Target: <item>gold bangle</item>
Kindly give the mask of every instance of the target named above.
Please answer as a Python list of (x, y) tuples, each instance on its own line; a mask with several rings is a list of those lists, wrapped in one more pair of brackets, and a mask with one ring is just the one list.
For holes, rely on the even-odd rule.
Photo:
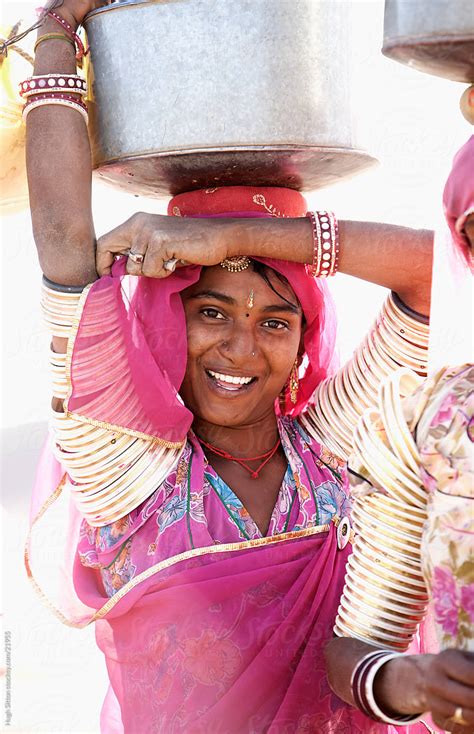
[(338, 617), (334, 626), (333, 630), (336, 636), (341, 637), (349, 637), (357, 639), (374, 646), (383, 650), (389, 650), (395, 652), (406, 652), (406, 645), (399, 645), (392, 643), (388, 643), (384, 640), (380, 640), (369, 634), (359, 630), (352, 626), (347, 625), (341, 622), (340, 618)]
[(71, 44), (75, 51), (75, 43), (73, 39), (66, 35), (62, 33), (46, 33), (37, 39), (34, 45), (34, 53), (36, 53), (37, 48), (42, 42), (50, 40), (62, 40), (66, 41)]
[(121, 483), (120, 487), (107, 491), (108, 496), (104, 496), (104, 490), (98, 492), (99, 496), (95, 502), (82, 501), (75, 487), (71, 487), (73, 498), (78, 508), (92, 526), (101, 526), (111, 523), (130, 512), (154, 492), (178, 461), (184, 447), (182, 449), (170, 451), (164, 448), (155, 458), (151, 465), (137, 477), (133, 479), (130, 487), (130, 482)]
[(401, 615), (394, 614), (385, 610), (376, 610), (372, 609), (364, 601), (357, 599), (352, 595), (348, 595), (345, 591), (341, 599), (341, 605), (344, 610), (350, 613), (361, 617), (370, 620), (371, 625), (380, 626), (388, 631), (397, 634), (399, 631), (401, 636), (409, 636), (415, 633), (420, 620), (418, 619), (406, 619)]
[(422, 603), (413, 606), (399, 602), (387, 600), (383, 594), (379, 594), (367, 588), (362, 589), (354, 583), (351, 576), (347, 575), (345, 581), (345, 585), (344, 594), (349, 593), (351, 597), (357, 600), (363, 601), (368, 604), (371, 608), (380, 612), (385, 610), (389, 613), (397, 614), (408, 619), (417, 619), (424, 614), (426, 604)]
[(387, 602), (404, 605), (410, 610), (422, 614), (426, 607), (428, 600), (428, 596), (408, 597), (405, 592), (400, 593), (389, 585), (382, 583), (376, 577), (365, 574), (358, 568), (354, 569), (353, 567), (348, 565), (346, 569), (346, 576), (352, 587), (358, 590), (363, 589), (363, 593), (369, 594), (376, 599), (380, 599), (381, 603)]
[(427, 518), (427, 513), (426, 509), (420, 509), (412, 506), (402, 505), (388, 496), (377, 493), (373, 493), (363, 497), (364, 509), (369, 508), (374, 511), (379, 512), (393, 518), (396, 523), (399, 519), (408, 520), (416, 526), (422, 531)]

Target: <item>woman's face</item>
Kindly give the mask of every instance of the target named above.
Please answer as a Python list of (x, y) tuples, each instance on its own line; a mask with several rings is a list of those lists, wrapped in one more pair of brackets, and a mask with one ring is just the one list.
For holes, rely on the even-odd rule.
[(186, 405), (197, 418), (216, 425), (233, 426), (252, 424), (274, 410), (274, 402), (287, 380), (299, 351), (302, 333), (302, 310), (292, 289), (280, 281), (273, 271), (268, 271), (271, 284), (289, 303), (278, 296), (261, 277), (250, 268), (238, 273), (232, 273), (220, 266), (204, 268), (200, 280), (182, 293), (187, 327), (188, 351), (187, 369), (180, 393)]

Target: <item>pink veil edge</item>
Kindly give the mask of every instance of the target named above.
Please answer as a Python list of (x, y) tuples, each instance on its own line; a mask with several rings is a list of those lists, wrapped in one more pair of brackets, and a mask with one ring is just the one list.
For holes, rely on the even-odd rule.
[(38, 463), (30, 503), (29, 530), (24, 546), (24, 560), (27, 576), (41, 602), (65, 625), (73, 627), (82, 628), (88, 625), (96, 610), (84, 604), (77, 595), (74, 585), (74, 569), (82, 522), (82, 517), (64, 488), (66, 474), (54, 455), (52, 445), (54, 438), (48, 433)]
[[(66, 410), (74, 417), (85, 422), (99, 423), (112, 429), (165, 443), (177, 444), (184, 441), (193, 417), (180, 400), (178, 393), (184, 375), (186, 362), (186, 327), (180, 292), (200, 279), (201, 266), (180, 267), (167, 279), (139, 278), (125, 274), (125, 258), (120, 258), (113, 266), (111, 276), (102, 277), (91, 286), (84, 302), (79, 322), (73, 330), (66, 369), (69, 382)], [(284, 410), (285, 414), (296, 417), (310, 401), (318, 384), (327, 376), (333, 374), (338, 364), (336, 353), (337, 318), (335, 305), (326, 281), (308, 276), (303, 264), (266, 258), (254, 257), (286, 278), (300, 302), (306, 319), (306, 329), (304, 338), (305, 356), (300, 372), (300, 385), (296, 404), (292, 404), (287, 395)], [(95, 348), (100, 355), (100, 345), (104, 339), (115, 340), (116, 351), (123, 354), (123, 380), (117, 367), (114, 375), (103, 374), (100, 386), (90, 384), (91, 350)], [(101, 370), (99, 355), (96, 369)], [(158, 314), (158, 318), (150, 318), (150, 313)]]
[(460, 249), (448, 228), (444, 227), (436, 231), (434, 242), (432, 291), (428, 361), (428, 375), (432, 376), (443, 367), (459, 365), (474, 362), (474, 321), (472, 305), (474, 292), (472, 274), (464, 253)]
[(433, 258), (432, 301), (431, 305), (429, 355), (429, 376), (448, 365), (453, 366), (473, 362), (474, 350), (474, 341), (472, 337), (474, 325), (472, 304), (474, 292), (473, 287), (474, 262), (473, 253), (469, 251), (469, 242), (463, 229), (469, 215), (474, 213), (474, 135), (471, 135), (454, 156), (452, 166), (446, 181), (442, 195), (445, 224), (435, 234)]

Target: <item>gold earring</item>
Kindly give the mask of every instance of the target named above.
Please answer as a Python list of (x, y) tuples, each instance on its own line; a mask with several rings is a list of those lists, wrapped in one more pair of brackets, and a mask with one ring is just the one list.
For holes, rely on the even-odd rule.
[(289, 384), (290, 392), (290, 400), (294, 405), (297, 401), (297, 397), (299, 386), (298, 361), (295, 361), (290, 374)]

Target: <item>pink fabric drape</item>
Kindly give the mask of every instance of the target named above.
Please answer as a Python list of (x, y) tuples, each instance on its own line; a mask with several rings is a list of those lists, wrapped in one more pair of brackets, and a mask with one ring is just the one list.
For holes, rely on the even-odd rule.
[[(349, 549), (338, 551), (334, 527), (317, 533), (310, 526), (295, 537), (271, 538), (226, 547), (213, 545), (203, 521), (193, 524), (194, 549), (189, 556), (165, 559), (151, 575), (146, 572), (108, 599), (97, 568), (83, 566), (76, 552), (81, 534), (89, 531), (66, 493), (57, 484), (61, 471), (47, 447), (32, 499), (32, 514), (48, 509), (33, 525), (34, 553), (27, 560), (28, 573), (33, 577), (30, 561), (44, 550), (64, 583), (57, 596), (60, 620), (79, 628), (95, 620), (97, 642), (105, 657), (112, 688), (101, 711), (101, 734), (135, 733), (284, 734), (379, 734), (397, 730), (373, 722), (335, 697), (328, 687), (322, 649), (330, 637), (343, 584), (345, 563)], [(93, 284), (83, 302), (81, 318), (72, 353), (68, 410), (91, 421), (98, 421), (113, 430), (135, 433), (173, 443), (185, 441), (193, 417), (177, 396), (186, 366), (186, 326), (179, 292), (199, 279), (200, 267), (182, 268), (165, 280), (125, 277), (124, 260), (116, 262), (111, 275)], [(305, 335), (305, 368), (293, 416), (305, 408), (319, 382), (334, 368), (335, 314), (326, 283), (307, 276), (303, 265), (272, 260), (261, 260), (286, 277), (301, 303), (307, 324)], [(190, 492), (202, 491), (202, 451), (189, 471)], [(104, 370), (90, 375), (90, 355), (104, 352)], [(49, 552), (60, 533), (63, 537), (61, 552)], [(422, 724), (402, 729), (408, 734), (425, 731)], [(52, 579), (45, 564), (45, 585)]]
[[(332, 634), (332, 625), (342, 587), (347, 551), (338, 551), (333, 527), (330, 532), (247, 550), (194, 558), (162, 572), (151, 582), (125, 615), (120, 615), (120, 602), (107, 621), (97, 622), (97, 643), (106, 656), (109, 676), (116, 695), (120, 700), (124, 731), (130, 734), (186, 732), (190, 734), (241, 734), (245, 732), (266, 732), (270, 734), (342, 734), (373, 734), (390, 731), (390, 727), (373, 722), (338, 699), (330, 689), (326, 678), (323, 647)], [(417, 731), (415, 726), (404, 731)]]

